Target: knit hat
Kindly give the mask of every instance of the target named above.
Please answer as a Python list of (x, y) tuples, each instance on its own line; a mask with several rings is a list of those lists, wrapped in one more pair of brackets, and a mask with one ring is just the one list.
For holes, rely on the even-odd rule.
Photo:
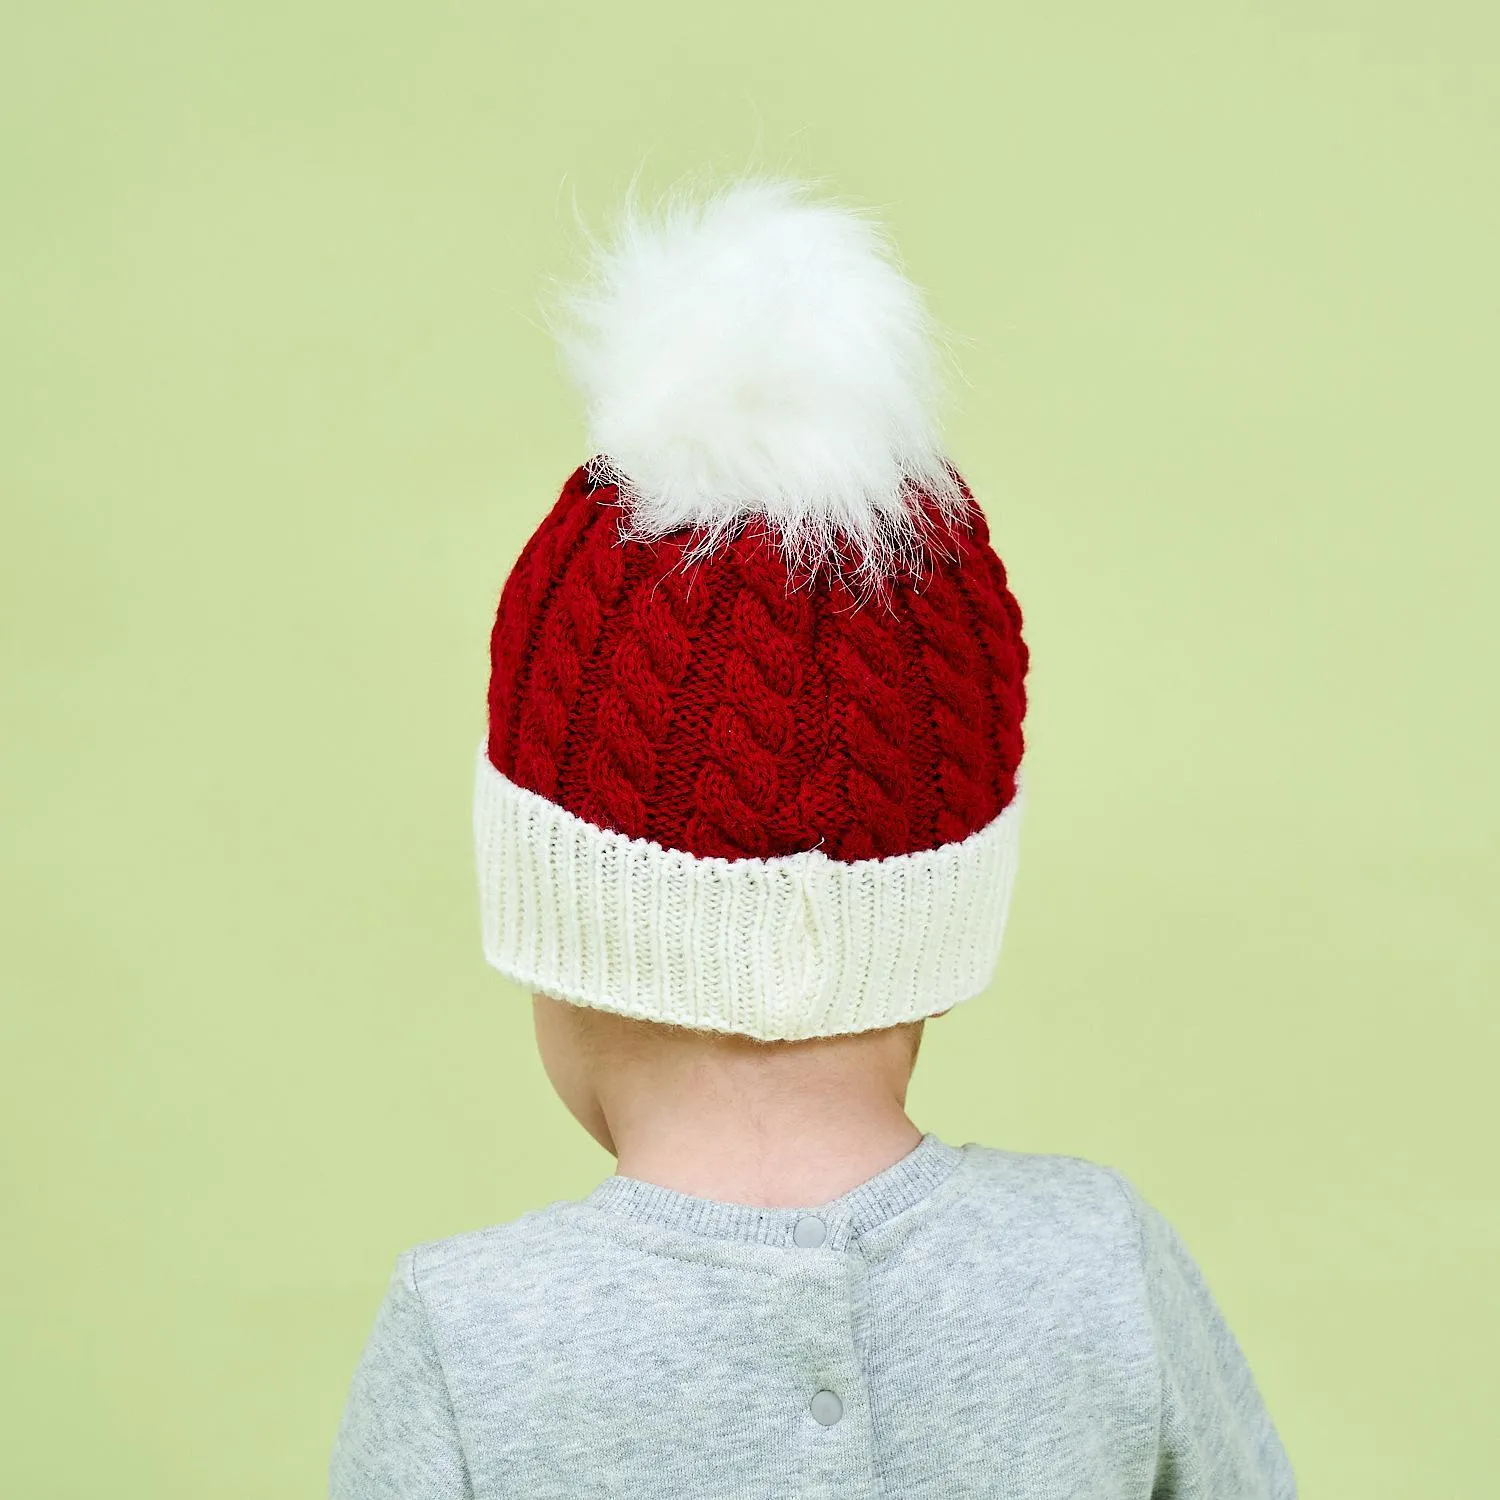
[(1027, 660), (1020, 613), (980, 509), (941, 447), (934, 411), (941, 384), (931, 322), (878, 227), (859, 212), (815, 200), (801, 184), (749, 180), (698, 204), (674, 200), (650, 216), (628, 207), (614, 239), (594, 252), (591, 278), (566, 300), (561, 347), (587, 400), (592, 458), (572, 474), (505, 580), (492, 632), (487, 731), (478, 749), (474, 817), (484, 957), (529, 990), (629, 1016), (770, 1040), (865, 1032), (937, 1014), (981, 991), (997, 963), (1017, 863)]

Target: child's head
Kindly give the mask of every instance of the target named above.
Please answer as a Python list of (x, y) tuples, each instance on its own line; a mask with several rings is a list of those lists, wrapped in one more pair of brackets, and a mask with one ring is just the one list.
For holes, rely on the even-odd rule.
[(938, 368), (926, 311), (875, 224), (789, 184), (746, 183), (699, 205), (672, 202), (654, 221), (631, 213), (569, 305), (563, 344), (589, 403), (591, 460), (575, 471), (507, 577), (492, 631), (488, 723), (476, 764), (474, 819), (485, 958), (538, 997), (537, 1032), (549, 1073), (571, 1108), (603, 1144), (620, 1118), (662, 1117), (691, 1097), (700, 1121), (729, 1098), (754, 1110), (881, 1109), (904, 1095), (925, 1020), (980, 992), (997, 964), (1018, 854), (1027, 650), (1018, 606), (980, 510), (941, 446), (935, 414)]

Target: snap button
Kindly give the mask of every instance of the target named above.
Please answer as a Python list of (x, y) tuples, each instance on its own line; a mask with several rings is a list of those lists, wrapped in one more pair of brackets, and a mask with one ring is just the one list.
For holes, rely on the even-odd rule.
[(815, 1215), (808, 1215), (798, 1220), (794, 1228), (794, 1242), (798, 1247), (813, 1248), (822, 1244), (826, 1237), (826, 1228), (822, 1219)]
[(842, 1403), (836, 1394), (826, 1389), (816, 1393), (812, 1399), (810, 1407), (812, 1416), (822, 1425), (828, 1426), (838, 1421), (842, 1413)]

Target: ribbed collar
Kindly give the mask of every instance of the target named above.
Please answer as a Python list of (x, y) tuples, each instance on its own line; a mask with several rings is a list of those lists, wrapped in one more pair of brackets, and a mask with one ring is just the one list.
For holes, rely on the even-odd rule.
[(852, 1237), (863, 1235), (920, 1201), (953, 1173), (963, 1159), (963, 1151), (928, 1131), (906, 1156), (828, 1203), (812, 1207), (796, 1208), (758, 1207), (698, 1197), (617, 1173), (603, 1181), (582, 1201), (588, 1206), (641, 1223), (649, 1223), (716, 1239), (749, 1241), (776, 1246), (797, 1247), (794, 1232), (799, 1221), (814, 1217), (822, 1221), (826, 1236), (820, 1243), (824, 1249), (842, 1249)]

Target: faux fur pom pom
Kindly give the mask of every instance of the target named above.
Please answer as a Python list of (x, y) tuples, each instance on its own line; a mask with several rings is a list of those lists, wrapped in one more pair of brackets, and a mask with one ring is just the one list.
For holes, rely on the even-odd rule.
[(868, 582), (887, 575), (919, 549), (926, 515), (922, 495), (950, 522), (967, 503), (942, 448), (936, 414), (940, 383), (934, 332), (919, 292), (902, 274), (881, 228), (853, 210), (814, 200), (802, 183), (746, 179), (701, 202), (671, 198), (653, 215), (628, 205), (610, 243), (594, 246), (589, 278), (566, 294), (559, 343), (586, 403), (590, 440), (604, 477), (620, 485), (628, 534), (648, 538), (691, 526), (711, 548), (755, 517), (765, 517), (792, 567), (808, 569), (853, 553), (854, 572)]

